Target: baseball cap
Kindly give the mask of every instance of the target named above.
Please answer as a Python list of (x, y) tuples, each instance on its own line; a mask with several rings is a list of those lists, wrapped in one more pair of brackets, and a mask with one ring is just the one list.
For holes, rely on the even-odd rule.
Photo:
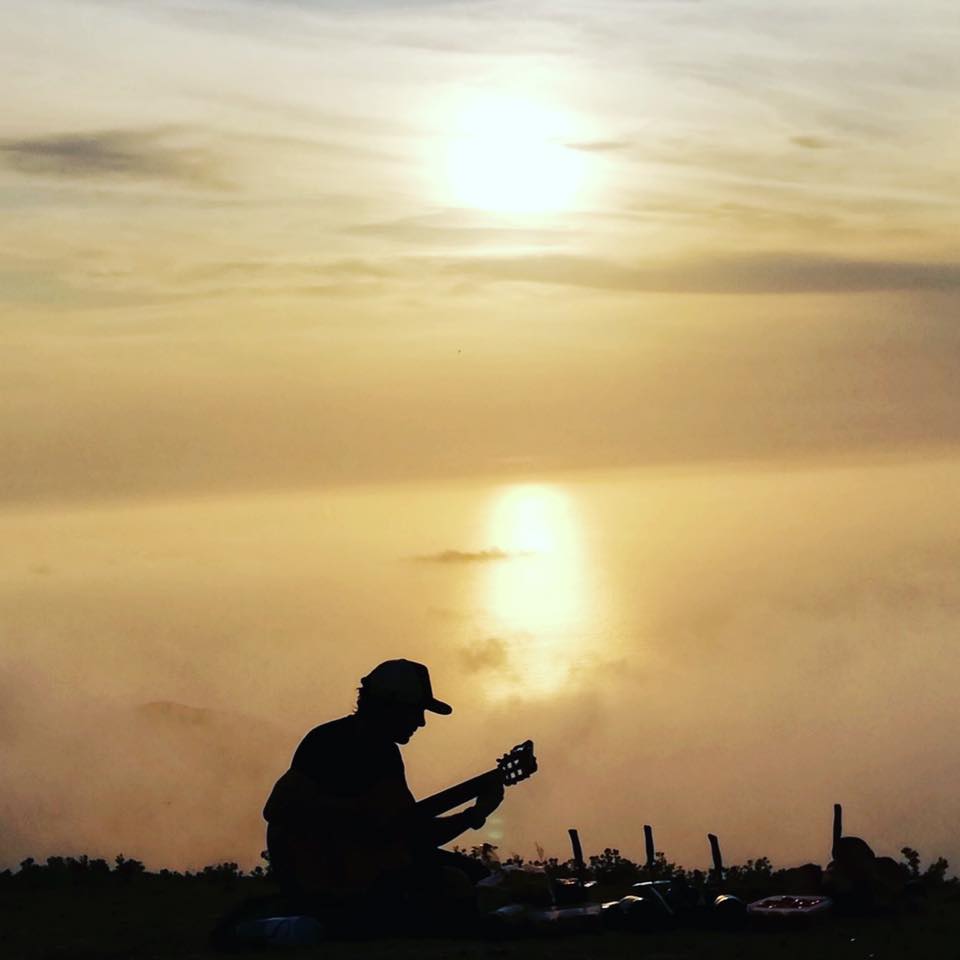
[(362, 689), (377, 697), (414, 706), (447, 716), (452, 713), (452, 706), (433, 697), (428, 669), (425, 665), (404, 659), (383, 661), (361, 680)]

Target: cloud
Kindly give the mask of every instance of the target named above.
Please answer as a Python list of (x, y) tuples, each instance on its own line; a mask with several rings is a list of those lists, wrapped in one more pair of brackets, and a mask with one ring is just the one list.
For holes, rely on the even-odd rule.
[(445, 564), (457, 564), (482, 563), (509, 559), (519, 555), (509, 553), (497, 548), (472, 552), (449, 549), (434, 554), (422, 555), (415, 557), (416, 561)]
[(283, 290), (289, 289), (291, 284), (317, 277), (337, 279), (383, 280), (393, 276), (393, 272), (386, 266), (370, 260), (358, 258), (346, 258), (330, 261), (319, 261), (308, 259), (276, 259), (272, 260), (248, 258), (240, 260), (215, 260), (193, 266), (179, 274), (178, 279), (184, 281), (228, 280), (232, 282), (239, 278), (249, 279), (254, 278), (282, 285)]
[(507, 644), (502, 639), (491, 637), (463, 648), (460, 652), (461, 663), (467, 671), (473, 673), (488, 670), (499, 670), (506, 666), (508, 658)]
[(46, 136), (0, 141), (0, 153), (9, 167), (22, 174), (75, 179), (142, 180), (160, 180), (186, 186), (224, 189), (227, 185), (218, 172), (216, 164), (205, 151), (183, 142), (182, 131), (159, 129), (63, 133)]
[(489, 226), (489, 217), (477, 222), (461, 216), (454, 218), (444, 215), (431, 215), (424, 217), (409, 217), (386, 221), (357, 224), (346, 228), (345, 233), (358, 236), (375, 236), (398, 243), (441, 246), (491, 244), (504, 245), (544, 245), (560, 242), (570, 237), (570, 231), (545, 229), (527, 229), (508, 226)]
[(571, 142), (565, 144), (566, 148), (588, 152), (611, 152), (627, 150), (633, 145), (630, 141), (624, 140), (599, 140), (595, 141)]
[(726, 257), (694, 258), (629, 266), (611, 260), (564, 255), (451, 259), (444, 267), (450, 273), (496, 281), (538, 283), (629, 292), (658, 292), (708, 294), (852, 293), (883, 290), (960, 291), (960, 263), (948, 262), (921, 263), (903, 260), (870, 260), (787, 252), (766, 254), (743, 254)]
[(816, 150), (829, 148), (831, 144), (825, 139), (813, 136), (798, 135), (791, 138), (791, 142), (795, 145), (808, 149)]
[[(115, 308), (178, 302), (231, 295), (242, 289), (244, 297), (288, 296), (292, 294), (337, 296), (362, 295), (379, 292), (385, 282), (396, 275), (390, 266), (359, 258), (323, 261), (307, 258), (270, 260), (252, 257), (245, 259), (225, 259), (165, 265), (150, 273), (126, 267), (116, 269), (93, 262), (52, 262), (48, 264), (32, 264), (24, 269), (0, 269), (0, 302), (9, 305), (43, 306), (48, 309)], [(113, 256), (109, 250), (101, 255), (106, 262)]]

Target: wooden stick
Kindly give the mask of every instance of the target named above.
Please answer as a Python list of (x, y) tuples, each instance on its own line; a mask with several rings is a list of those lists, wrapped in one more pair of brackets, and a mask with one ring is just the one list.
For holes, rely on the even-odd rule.
[(722, 856), (717, 836), (712, 834), (708, 834), (708, 838), (711, 848), (714, 874), (716, 882), (721, 882), (723, 878), (723, 865)]
[(573, 857), (578, 877), (582, 882), (585, 877), (585, 865), (581, 843), (579, 838), (578, 831), (573, 827), (568, 830), (573, 852)]
[(646, 823), (643, 828), (645, 840), (646, 858), (646, 868), (653, 868), (655, 864), (655, 849), (652, 826)]
[(833, 833), (832, 856), (836, 860), (839, 842), (842, 836), (842, 805), (836, 802), (833, 809), (834, 813), (833, 818)]

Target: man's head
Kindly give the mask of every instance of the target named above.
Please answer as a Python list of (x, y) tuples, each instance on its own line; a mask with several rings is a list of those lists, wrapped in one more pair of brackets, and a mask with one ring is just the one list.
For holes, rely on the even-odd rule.
[(417, 729), (425, 725), (425, 710), (444, 715), (453, 713), (450, 706), (434, 697), (427, 668), (422, 664), (403, 659), (384, 661), (362, 679), (357, 704), (357, 715), (371, 722), (395, 743), (406, 743)]

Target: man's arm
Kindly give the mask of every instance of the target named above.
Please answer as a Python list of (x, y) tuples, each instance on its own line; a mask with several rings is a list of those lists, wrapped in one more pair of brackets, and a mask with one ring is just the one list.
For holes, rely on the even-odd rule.
[(452, 815), (432, 818), (427, 824), (426, 839), (431, 846), (443, 846), (462, 834), (468, 829), (480, 829), (485, 823), (487, 818), (502, 802), (504, 792), (502, 783), (497, 783), (478, 797), (474, 805), (461, 812)]
[(486, 821), (486, 816), (479, 814), (474, 806), (453, 815), (434, 818), (428, 822), (426, 842), (431, 846), (442, 846), (450, 842), (469, 829), (480, 829)]

